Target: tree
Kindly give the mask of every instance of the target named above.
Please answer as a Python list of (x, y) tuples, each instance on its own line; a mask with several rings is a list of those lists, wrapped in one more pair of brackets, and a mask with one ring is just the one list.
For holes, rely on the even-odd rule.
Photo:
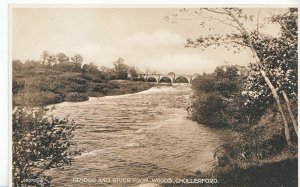
[(24, 65), (20, 60), (13, 60), (12, 63), (12, 69), (18, 71), (22, 70)]
[(136, 79), (138, 76), (138, 69), (136, 67), (132, 66), (130, 66), (128, 72), (128, 74), (132, 77), (130, 78)]
[(49, 52), (45, 50), (45, 51), (42, 52), (41, 57), (41, 63), (44, 65), (46, 65), (46, 61), (48, 61), (49, 53)]
[(114, 68), (114, 72), (115, 70), (118, 79), (123, 79), (123, 80), (128, 78), (129, 67), (128, 65), (124, 63), (124, 59), (120, 58), (118, 58), (114, 63), (113, 61)]
[(72, 57), (71, 58), (71, 59), (74, 63), (79, 64), (81, 64), (83, 62), (83, 58), (80, 54), (76, 54)]
[(83, 61), (83, 57), (79, 54), (75, 54), (72, 58), (71, 56), (71, 60), (73, 63), (73, 68), (72, 68), (74, 72), (81, 72), (81, 68)]
[(116, 73), (113, 68), (110, 68), (105, 66), (101, 66), (100, 69), (101, 72), (103, 73), (106, 80), (110, 80), (117, 79), (117, 77)]
[(239, 68), (238, 66), (230, 66), (226, 65), (226, 66), (217, 67), (213, 73), (197, 77), (192, 83), (192, 87), (194, 91), (194, 97), (195, 99), (192, 103), (191, 117), (200, 123), (214, 126), (219, 127), (226, 126), (230, 126), (231, 128), (238, 129), (247, 119), (245, 116), (249, 113), (243, 103), (245, 102), (245, 98), (241, 96), (240, 92), (242, 91), (243, 87), (244, 79), (245, 75), (238, 74)]
[(272, 21), (280, 24), (282, 31), (281, 39), (289, 46), (280, 45), (282, 53), (277, 56), (285, 58), (281, 60), (282, 64), (287, 63), (287, 67), (285, 77), (281, 81), (284, 89), (280, 89), (286, 103), (288, 111), (292, 121), (295, 131), (298, 137), (298, 126), (296, 118), (291, 108), (290, 101), (288, 95), (290, 95), (296, 102), (296, 106), (298, 106), (298, 99), (297, 95), (298, 87), (298, 80), (297, 82), (298, 74), (298, 8), (290, 8), (288, 12), (283, 15), (279, 16), (273, 16)]
[(26, 60), (23, 66), (24, 69), (29, 70), (33, 70), (41, 67), (42, 65), (41, 66), (40, 62), (32, 60)]
[(56, 56), (56, 57), (58, 61), (58, 62), (62, 64), (63, 63), (68, 63), (69, 62), (69, 58), (66, 54), (62, 53), (58, 53)]
[(50, 178), (42, 173), (51, 168), (60, 167), (67, 164), (71, 164), (74, 154), (79, 153), (71, 151), (72, 142), (71, 144), (72, 132), (75, 127), (74, 122), (63, 119), (53, 118), (50, 120), (44, 117), (44, 111), (41, 109), (31, 109), (27, 107), (16, 107), (13, 111), (12, 121), (13, 139), (12, 151), (13, 159), (12, 167), (13, 182), (14, 186), (18, 187), (23, 186), (44, 186), (50, 184)]
[(248, 79), (248, 89), (257, 93), (253, 95), (255, 97), (254, 100), (263, 99), (268, 101), (266, 102), (272, 103), (273, 98), (270, 97), (271, 93), (267, 90), (258, 87), (259, 84), (264, 85), (259, 74), (254, 72), (262, 68), (266, 73), (267, 75), (279, 94), (281, 100), (284, 100), (288, 111), (288, 113), (293, 125), (294, 131), (298, 137), (298, 126), (297, 121), (291, 106), (290, 97), (295, 103), (296, 107), (298, 103), (297, 94), (297, 81), (298, 73), (297, 75), (298, 65), (298, 52), (297, 25), (297, 10), (289, 9), (289, 11), (283, 15), (279, 16), (272, 16), (272, 22), (279, 22), (281, 27), (281, 33), (280, 37), (275, 38), (271, 38), (264, 35), (255, 35), (254, 46), (260, 59), (263, 59), (263, 63), (261, 67), (257, 67), (257, 64), (252, 64), (252, 71)]
[[(236, 8), (202, 8), (191, 13), (188, 9), (183, 9), (180, 11), (190, 14), (199, 18), (208, 19), (209, 23), (213, 21), (217, 24), (222, 24), (228, 27), (228, 32), (222, 35), (218, 34), (210, 34), (206, 36), (201, 36), (195, 40), (189, 39), (187, 41), (186, 47), (198, 47), (204, 50), (211, 46), (218, 47), (222, 45), (229, 50), (233, 49), (234, 54), (245, 48), (250, 49), (253, 55), (257, 69), (269, 89), (272, 96), (282, 117), (286, 140), (288, 145), (291, 145), (291, 141), (287, 118), (286, 118), (280, 98), (278, 89), (272, 80), (272, 75), (267, 73), (266, 70), (267, 58), (275, 54), (271, 53), (267, 50), (260, 51), (257, 46), (261, 45), (263, 49), (267, 49), (269, 46), (265, 44), (259, 39), (262, 35), (265, 39), (270, 37), (260, 31), (258, 21), (256, 27), (250, 29), (243, 23), (249, 22), (254, 23), (254, 15), (247, 13), (242, 9)], [(282, 27), (282, 33), (286, 33), (283, 30), (290, 27), (297, 30), (296, 24), (290, 24), (289, 20), (288, 22), (281, 21)], [(205, 23), (207, 22), (201, 22), (202, 27), (207, 27), (211, 31), (214, 29)], [(291, 30), (292, 35), (283, 37), (290, 40), (296, 38)], [(276, 20), (284, 20), (285, 15), (278, 15)], [(175, 18), (166, 17), (167, 20), (179, 20), (176, 14)], [(296, 15), (290, 18), (295, 20)], [(275, 16), (270, 16), (271, 18)]]
[(58, 60), (55, 55), (51, 54), (50, 56), (49, 54), (47, 61), (49, 62), (46, 64), (51, 65), (56, 65)]
[(40, 60), (42, 65), (44, 65), (51, 66), (56, 64), (58, 59), (57, 59), (56, 55), (51, 54), (47, 51), (43, 51), (41, 55), (41, 60)]
[(101, 72), (99, 70), (97, 65), (96, 65), (92, 62), (88, 63), (90, 64), (84, 64), (82, 67), (82, 69), (83, 73), (94, 74), (94, 75), (96, 74), (100, 74)]

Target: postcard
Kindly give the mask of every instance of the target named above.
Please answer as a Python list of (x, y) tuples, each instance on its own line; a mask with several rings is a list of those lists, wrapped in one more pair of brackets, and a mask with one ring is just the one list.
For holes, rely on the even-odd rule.
[(11, 123), (11, 162), (10, 185), (15, 187), (32, 186), (137, 186), (141, 187), (180, 186), (298, 186), (298, 6), (225, 5), (48, 5), (10, 5), (10, 25)]

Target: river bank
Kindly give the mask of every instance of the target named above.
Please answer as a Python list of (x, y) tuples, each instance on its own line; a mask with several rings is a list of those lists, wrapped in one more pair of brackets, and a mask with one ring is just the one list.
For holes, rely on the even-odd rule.
[[(219, 148), (231, 142), (234, 136), (230, 129), (222, 128), (209, 128), (214, 131), (221, 140), (223, 142), (220, 147), (213, 150), (216, 164), (211, 170), (202, 170), (200, 169), (192, 174), (186, 174), (183, 178), (187, 181), (195, 181), (195, 179), (213, 179), (219, 181), (216, 183), (190, 183), (160, 184), (160, 186), (170, 187), (179, 186), (177, 187), (190, 186), (216, 186), (220, 187), (227, 186), (238, 186), (251, 187), (255, 186), (260, 187), (270, 186), (279, 187), (298, 187), (298, 158), (297, 153), (292, 150), (288, 149), (284, 149), (270, 157), (261, 160), (257, 163), (243, 163), (236, 158), (229, 158), (227, 165), (222, 165), (220, 161), (216, 152)], [(223, 152), (226, 157), (229, 153), (227, 152)]]
[[(253, 78), (247, 80), (248, 74), (243, 67), (231, 65), (225, 66), (217, 67), (213, 73), (200, 76), (192, 82), (192, 87), (194, 94), (189, 109), (190, 119), (204, 125), (216, 130), (221, 130), (219, 134), (224, 143), (215, 151), (214, 156), (219, 163), (214, 172), (206, 174), (209, 177), (215, 177), (220, 178), (220, 183), (229, 186), (294, 186), (294, 182), (287, 182), (293, 179), (297, 179), (297, 172), (291, 163), (297, 164), (297, 135), (292, 125), (287, 129), (283, 124), (282, 120), (283, 118), (273, 100), (264, 96), (260, 98), (259, 94), (248, 95), (251, 93), (257, 93), (254, 87), (248, 87), (245, 85), (256, 84)], [(297, 115), (297, 99), (291, 101), (292, 105), (288, 105)], [(287, 123), (292, 124), (291, 119), (287, 118)], [(225, 136), (222, 135), (227, 131), (232, 132)], [(294, 171), (286, 176), (287, 170)], [(288, 112), (287, 108), (284, 108), (284, 112)]]
[(220, 187), (227, 186), (260, 187), (270, 186), (275, 187), (298, 187), (298, 158), (291, 158), (293, 159), (288, 159), (277, 162), (243, 168), (237, 168), (216, 173), (211, 173), (199, 174), (187, 176), (185, 178), (186, 181), (196, 181), (195, 179), (216, 179), (218, 183), (206, 183), (205, 180), (201, 183), (191, 183), (169, 184), (164, 184), (161, 186), (167, 187), (171, 187), (178, 186), (176, 187), (190, 186), (194, 187), (199, 186), (213, 186)]
[[(13, 72), (12, 95), (13, 106), (20, 106), (24, 105), (29, 106), (43, 106), (51, 104), (55, 104), (65, 102), (76, 102), (87, 101), (91, 97), (98, 97), (115, 95), (130, 94), (146, 90), (158, 84), (144, 81), (142, 77), (136, 78), (137, 74), (133, 77), (128, 77), (128, 71), (124, 76), (120, 77), (116, 69), (112, 69), (111, 72), (100, 71), (98, 67), (92, 64), (88, 65), (87, 64), (80, 66), (80, 64), (67, 63), (52, 65), (54, 66), (40, 64), (39, 62), (30, 62), (23, 63), (19, 61), (15, 61), (13, 64)], [(31, 65), (35, 63), (35, 67)]]
[(158, 86), (159, 84), (148, 82), (137, 81), (123, 80), (112, 80), (105, 82), (100, 83), (90, 82), (84, 82), (83, 80), (81, 85), (77, 84), (72, 81), (66, 82), (65, 85), (61, 85), (62, 89), (57, 89), (53, 91), (47, 90), (47, 91), (36, 89), (28, 89), (29, 91), (13, 95), (13, 102), (15, 106), (21, 105), (25, 103), (31, 106), (42, 106), (52, 104), (56, 104), (64, 102), (80, 102), (89, 100), (89, 97), (98, 97), (118, 95), (129, 94), (135, 93), (147, 90), (154, 86)]

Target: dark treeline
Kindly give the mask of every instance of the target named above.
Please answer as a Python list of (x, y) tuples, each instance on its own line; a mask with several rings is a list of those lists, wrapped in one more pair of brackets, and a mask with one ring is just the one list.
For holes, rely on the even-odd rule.
[(41, 60), (39, 61), (28, 60), (24, 62), (15, 59), (12, 64), (13, 70), (13, 86), (12, 84), (13, 102), (14, 105), (27, 105), (40, 106), (57, 103), (65, 101), (87, 101), (89, 96), (96, 96), (113, 95), (138, 92), (150, 88), (152, 84), (148, 84), (141, 82), (135, 82), (134, 84), (128, 80), (143, 81), (143, 78), (139, 77), (140, 71), (135, 67), (126, 64), (122, 58), (117, 59), (113, 64), (113, 68), (103, 67), (100, 68), (93, 63), (85, 64), (81, 55), (77, 54), (70, 58), (63, 53), (59, 53), (55, 55), (51, 55), (46, 51), (44, 51), (41, 56)]

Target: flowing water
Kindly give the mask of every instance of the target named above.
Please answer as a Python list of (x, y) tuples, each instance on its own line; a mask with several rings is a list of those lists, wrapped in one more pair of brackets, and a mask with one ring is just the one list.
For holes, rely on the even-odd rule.
[[(185, 84), (180, 84), (173, 86), (167, 86), (155, 87), (143, 92), (118, 96), (110, 96), (95, 98), (91, 98), (87, 101), (83, 102), (66, 102), (56, 105), (53, 114), (75, 120), (78, 125), (74, 133), (74, 139), (77, 143), (79, 148), (86, 148), (82, 155), (76, 157), (72, 165), (57, 169), (52, 170), (50, 173), (53, 179), (54, 186), (80, 186), (72, 181), (74, 178), (169, 178), (182, 177), (193, 174), (197, 171), (203, 172), (208, 171), (214, 166), (213, 151), (221, 143), (216, 133), (212, 130), (191, 120), (187, 119), (187, 113), (185, 108), (190, 101), (189, 99), (192, 93), (190, 86)], [(124, 184), (125, 183), (114, 184), (102, 182), (103, 183), (80, 183), (80, 185), (90, 186), (124, 186), (137, 185), (132, 183)]]

